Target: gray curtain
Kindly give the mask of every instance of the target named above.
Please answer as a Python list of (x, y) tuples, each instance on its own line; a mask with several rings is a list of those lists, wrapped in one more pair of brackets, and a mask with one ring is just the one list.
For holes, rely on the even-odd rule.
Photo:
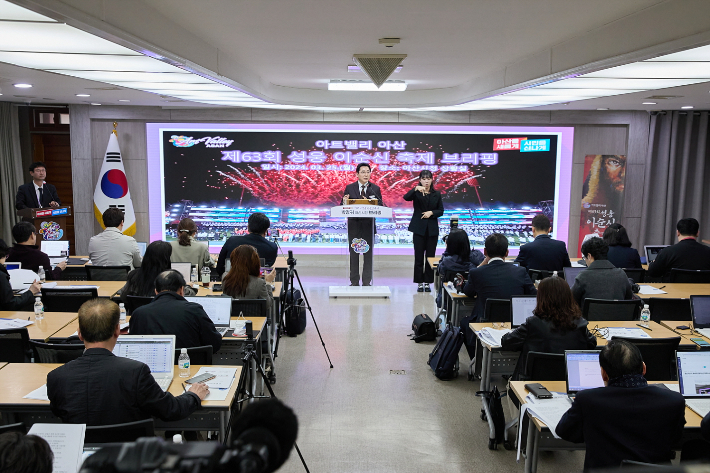
[(707, 213), (710, 209), (710, 165), (706, 165), (708, 158), (709, 112), (686, 112), (672, 111), (651, 116), (648, 152), (645, 169), (643, 207), (641, 215), (640, 239), (638, 248), (643, 252), (643, 245), (662, 244), (672, 244), (676, 242), (676, 223), (680, 218), (695, 217), (700, 223), (700, 239), (710, 240), (710, 217)]
[(22, 162), (20, 146), (18, 113), (17, 108), (8, 102), (0, 102), (0, 236), (8, 245), (12, 245), (11, 229), (18, 220), (15, 209), (15, 199), (18, 186), (22, 184)]

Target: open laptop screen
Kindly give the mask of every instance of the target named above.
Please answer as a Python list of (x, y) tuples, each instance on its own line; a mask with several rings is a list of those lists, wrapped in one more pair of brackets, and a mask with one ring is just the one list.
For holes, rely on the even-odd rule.
[(690, 298), (692, 318), (693, 318), (693, 324), (695, 329), (710, 328), (710, 296), (706, 295), (691, 295)]
[(229, 326), (230, 322), (232, 302), (232, 297), (184, 297), (187, 301), (196, 303), (201, 305), (215, 326)]
[(605, 386), (604, 385), (601, 375), (599, 360), (599, 351), (566, 351), (565, 356), (567, 375), (567, 389), (568, 393), (574, 393), (583, 390)]
[(170, 374), (173, 372), (175, 344), (175, 336), (141, 336), (121, 335), (118, 339), (115, 347), (113, 351), (114, 355), (128, 358), (142, 362), (148, 365), (153, 375)]
[(137, 244), (139, 248), (141, 257), (144, 257), (147, 247), (147, 243), (145, 242), (137, 242)]
[(5, 266), (8, 271), (11, 270), (21, 269), (21, 263), (19, 262), (9, 262), (4, 263)]
[(189, 262), (172, 262), (170, 268), (176, 270), (182, 274), (184, 279), (186, 283), (189, 283), (191, 274), (192, 264)]
[(69, 253), (69, 241), (52, 241), (42, 240), (40, 243), (40, 248), (42, 252), (46, 254), (50, 257), (67, 257)]
[(680, 392), (683, 396), (690, 397), (710, 397), (710, 352), (706, 351), (685, 352), (679, 351), (676, 352)]
[(537, 304), (537, 296), (511, 296), (512, 323), (513, 327), (517, 327), (526, 321), (527, 318), (533, 315), (533, 311)]
[(656, 258), (663, 248), (664, 249), (670, 245), (646, 245), (644, 247), (646, 255), (647, 263), (648, 264), (652, 263)]
[(586, 267), (564, 267), (564, 273), (565, 279), (571, 288), (574, 284), (576, 276), (582, 271), (586, 270)]

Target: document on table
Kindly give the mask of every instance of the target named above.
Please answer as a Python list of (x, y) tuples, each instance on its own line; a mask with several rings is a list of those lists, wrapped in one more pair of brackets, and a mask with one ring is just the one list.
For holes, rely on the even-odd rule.
[(697, 332), (708, 338), (710, 338), (710, 328), (704, 328), (700, 329), (696, 329)]
[[(197, 376), (206, 373), (210, 373), (216, 376), (214, 379), (210, 380), (205, 383), (209, 387), (210, 391), (205, 400), (221, 401), (226, 400), (231, 385), (235, 380), (236, 368), (203, 367), (202, 366), (194, 376)], [(189, 389), (190, 385), (186, 384), (185, 387), (186, 392)]]
[(101, 287), (97, 285), (63, 285), (61, 286), (57, 285), (56, 288), (59, 289), (76, 290), (87, 289), (91, 289), (95, 288), (98, 289)]
[(28, 433), (43, 438), (49, 445), (54, 455), (53, 470), (54, 473), (74, 473), (78, 472), (81, 466), (86, 424), (46, 424), (36, 423), (31, 428)]
[(487, 327), (477, 333), (480, 339), (487, 344), (493, 347), (500, 347), (502, 337), (506, 334), (513, 331), (510, 329), (495, 329)]
[(19, 328), (25, 327), (33, 324), (34, 322), (28, 320), (16, 319), (0, 318), (0, 330)]
[(56, 281), (54, 282), (46, 282), (42, 284), (42, 288), (48, 289), (57, 287), (57, 283)]
[(639, 293), (641, 294), (648, 295), (652, 295), (667, 294), (667, 292), (649, 285), (639, 285), (640, 288)]
[[(529, 410), (532, 416), (537, 418), (547, 425), (554, 437), (558, 439), (560, 438), (556, 433), (555, 429), (564, 414), (568, 411), (571, 406), (571, 401), (566, 394), (558, 393), (552, 393), (554, 398), (548, 399), (537, 399), (532, 394), (528, 394), (526, 398), (526, 403), (521, 405), (520, 412), (519, 425), (523, 425), (523, 420), (526, 413)], [(522, 429), (518, 429), (518, 446), (517, 461), (520, 462), (522, 433)]]
[(611, 327), (607, 327), (607, 333), (605, 337), (607, 340), (611, 340), (614, 336), (618, 337), (633, 338), (652, 338), (651, 335), (644, 331), (642, 328)]
[(28, 399), (38, 400), (49, 401), (46, 383), (44, 385), (22, 397)]

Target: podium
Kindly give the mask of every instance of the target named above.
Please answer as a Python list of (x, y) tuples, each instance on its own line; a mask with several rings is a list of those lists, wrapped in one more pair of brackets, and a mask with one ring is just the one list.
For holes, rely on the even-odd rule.
[(357, 199), (351, 199), (348, 204), (331, 208), (330, 217), (347, 217), (348, 237), (347, 241), (349, 258), (349, 266), (350, 277), (353, 282), (360, 277), (359, 266), (360, 254), (364, 260), (362, 279), (364, 284), (370, 277), (370, 286), (329, 286), (329, 297), (390, 297), (391, 292), (388, 286), (377, 286), (372, 279), (372, 264), (374, 257), (374, 250), (375, 218), (392, 218), (392, 209), (377, 205), (377, 200)]
[(71, 206), (64, 206), (56, 208), (29, 208), (18, 210), (17, 215), (21, 217), (23, 221), (27, 221), (33, 224), (36, 230), (38, 243), (43, 240), (52, 241), (61, 241), (68, 240), (67, 231), (67, 217), (71, 215)]

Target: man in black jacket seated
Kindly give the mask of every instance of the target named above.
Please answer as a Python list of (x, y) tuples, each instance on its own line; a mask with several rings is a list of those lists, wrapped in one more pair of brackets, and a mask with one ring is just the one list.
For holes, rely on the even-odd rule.
[(7, 311), (29, 311), (33, 310), (33, 303), (36, 295), (40, 293), (41, 289), (40, 283), (35, 280), (32, 284), (28, 286), (28, 290), (18, 297), (14, 295), (10, 281), (10, 276), (4, 264), (9, 253), (10, 249), (2, 239), (0, 239), (0, 310)]
[(624, 340), (611, 340), (598, 355), (605, 387), (585, 390), (578, 393), (571, 407), (563, 416), (556, 428), (556, 433), (564, 440), (586, 444), (585, 470), (618, 467), (623, 459), (649, 463), (669, 463), (672, 449), (681, 438), (685, 421), (685, 403), (682, 395), (662, 387), (648, 385), (644, 377), (646, 368), (638, 348)]
[(536, 294), (537, 292), (526, 270), (511, 263), (506, 263), (505, 258), (508, 254), (508, 240), (503, 234), (493, 233), (486, 238), (484, 252), (486, 257), (480, 265), (469, 272), (469, 277), (463, 290), (468, 297), (476, 297), (476, 302), (471, 316), (461, 318), (460, 326), (464, 334), (464, 342), (471, 359), (475, 356), (476, 336), (469, 327), (469, 323), (478, 321), (483, 318), (487, 299), (509, 299), (513, 295), (523, 295)]
[(663, 276), (663, 282), (668, 282), (671, 269), (706, 270), (710, 270), (710, 247), (697, 242), (699, 234), (699, 222), (693, 218), (685, 218), (678, 221), (677, 226), (677, 235), (678, 243), (669, 247), (663, 248), (654, 261), (649, 266), (648, 271), (648, 275), (655, 278)]
[(188, 391), (176, 397), (162, 390), (153, 378), (147, 365), (138, 361), (116, 356), (112, 353), (120, 333), (118, 305), (107, 299), (93, 299), (83, 304), (78, 311), (79, 337), (87, 347), (82, 356), (50, 372), (47, 377), (47, 390), (51, 411), (65, 423), (83, 423), (91, 426), (127, 423), (149, 418), (153, 416), (165, 421), (175, 421), (185, 418), (196, 410), (209, 392), (206, 385), (199, 383), (193, 384)]
[(221, 346), (222, 338), (201, 305), (184, 300), (184, 288), (185, 282), (181, 273), (175, 270), (168, 270), (159, 274), (155, 281), (155, 290), (157, 295), (151, 303), (140, 307), (133, 312), (130, 321), (130, 334), (135, 335), (159, 335), (163, 334), (176, 335), (176, 348), (188, 348), (208, 345), (212, 345), (213, 352), (217, 352)]
[(271, 267), (275, 262), (277, 255), (278, 248), (276, 243), (270, 241), (265, 238), (270, 225), (270, 219), (263, 213), (258, 212), (251, 214), (248, 220), (248, 234), (244, 235), (231, 237), (226, 241), (221, 250), (218, 259), (216, 269), (220, 277), (225, 273), (225, 267), (226, 261), (229, 261), (232, 251), (239, 246), (244, 244), (253, 246), (257, 251), (259, 258), (264, 258), (266, 266)]
[(521, 266), (530, 269), (553, 271), (562, 271), (564, 267), (570, 267), (571, 264), (565, 243), (551, 238), (549, 234), (552, 229), (549, 218), (542, 214), (537, 214), (532, 220), (532, 231), (535, 238), (533, 242), (527, 243), (520, 248), (519, 254), (515, 261)]

